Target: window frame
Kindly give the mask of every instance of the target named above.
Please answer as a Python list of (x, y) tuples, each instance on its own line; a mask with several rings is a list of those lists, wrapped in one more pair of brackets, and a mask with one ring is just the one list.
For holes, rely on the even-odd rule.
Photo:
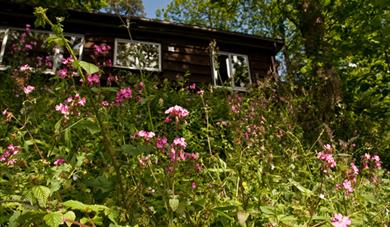
[[(0, 32), (2, 31), (6, 31), (6, 33), (2, 41), (2, 44), (0, 52), (0, 71), (8, 69), (9, 67), (8, 65), (4, 65), (3, 62), (6, 47), (8, 42), (8, 38), (9, 32), (13, 30), (16, 31), (20, 31), (22, 32), (26, 30), (23, 28), (11, 27), (3, 28), (5, 27), (0, 27)], [(81, 44), (80, 48), (78, 52), (78, 60), (81, 60), (84, 48), (85, 42), (85, 37), (83, 34), (69, 33), (64, 33), (65, 38), (68, 37), (72, 37), (81, 38)], [(56, 72), (59, 66), (59, 62), (57, 61), (53, 61), (53, 66), (51, 69), (47, 69), (42, 72), (45, 74), (50, 74), (54, 75)], [(44, 30), (32, 29), (31, 30), (32, 33), (51, 34), (56, 34), (53, 32)], [(58, 57), (60, 53), (54, 53), (54, 50), (51, 56), (53, 56), (53, 59), (59, 58)]]
[[(231, 89), (235, 91), (247, 91), (247, 87), (239, 87), (235, 86), (234, 81), (234, 75), (231, 75), (233, 71), (233, 64), (232, 60), (233, 56), (236, 56), (243, 57), (246, 64), (247, 65), (248, 73), (249, 84), (247, 85), (252, 85), (252, 79), (250, 69), (249, 59), (248, 55), (244, 54), (237, 53), (225, 51), (216, 51), (218, 52), (213, 51), (211, 54), (212, 70), (213, 85), (217, 88), (222, 88)], [(218, 76), (218, 72), (216, 68), (216, 58), (220, 55), (224, 55), (228, 57), (229, 61), (229, 63), (226, 70), (227, 70), (229, 80), (232, 77), (229, 88), (228, 86), (217, 85)]]
[[(129, 69), (136, 70), (141, 70), (157, 72), (161, 72), (162, 70), (162, 45), (159, 43), (152, 42), (146, 41), (133, 40), (127, 39), (115, 38), (114, 49), (114, 53), (113, 66), (119, 68)], [(117, 62), (118, 46), (118, 42), (125, 43), (136, 43), (152, 45), (157, 45), (158, 47), (158, 70), (157, 68), (143, 67), (145, 68), (126, 66), (118, 65)], [(136, 61), (138, 60), (139, 62), (139, 60), (136, 56)]]

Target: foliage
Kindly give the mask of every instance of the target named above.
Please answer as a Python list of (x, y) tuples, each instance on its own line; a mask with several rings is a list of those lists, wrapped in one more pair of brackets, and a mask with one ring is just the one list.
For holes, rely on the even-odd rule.
[[(389, 88), (390, 74), (389, 49), (390, 37), (389, 33), (390, 9), (387, 1), (381, 0), (369, 1), (355, 0), (346, 2), (337, 0), (322, 0), (288, 1), (284, 0), (230, 1), (190, 0), (177, 0), (171, 2), (161, 15), (166, 19), (223, 29), (233, 31), (237, 31), (283, 39), (285, 43), (280, 60), (280, 65), (284, 66), (283, 74), (280, 79), (287, 85), (285, 90), (294, 96), (293, 114), (306, 133), (304, 139), (314, 142), (318, 133), (322, 130), (324, 124), (328, 125), (340, 139), (359, 138), (359, 143), (363, 143), (364, 138), (373, 141), (384, 141), (375, 144), (381, 146), (370, 146), (375, 152), (379, 152), (388, 164), (389, 144)], [(366, 151), (360, 151), (355, 154), (356, 158)]]
[[(24, 63), (22, 58), (17, 64), (0, 74), (6, 85), (0, 84), (4, 99), (0, 103), (2, 114), (0, 121), (0, 181), (0, 223), (12, 226), (28, 225), (51, 226), (67, 225), (90, 226), (115, 226), (124, 225), (157, 226), (205, 225), (218, 226), (311, 226), (328, 225), (350, 220), (353, 226), (386, 226), (388, 222), (390, 185), (389, 172), (382, 168), (379, 156), (372, 152), (356, 159), (351, 155), (358, 150), (365, 150), (364, 142), (371, 142), (368, 137), (356, 138), (363, 141), (357, 145), (352, 138), (342, 141), (327, 128), (317, 135), (314, 143), (305, 142), (303, 130), (292, 113), (297, 100), (283, 93), (282, 84), (264, 80), (247, 93), (237, 93), (227, 90), (188, 84), (180, 80), (175, 87), (168, 80), (160, 81), (155, 76), (143, 73), (138, 74), (112, 69), (107, 73), (97, 67), (105, 54), (101, 47), (92, 57), (93, 63), (78, 61), (61, 32), (61, 25), (48, 20), (43, 9), (38, 8), (36, 12), (41, 24), (49, 23), (57, 37), (72, 56), (61, 61), (61, 69), (67, 69), (67, 73), (50, 76), (39, 71), (20, 67)], [(24, 84), (14, 82), (22, 75)]]

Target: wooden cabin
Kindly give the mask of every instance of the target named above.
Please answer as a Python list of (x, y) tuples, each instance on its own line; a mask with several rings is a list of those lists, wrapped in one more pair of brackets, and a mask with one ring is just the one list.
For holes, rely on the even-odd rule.
[[(104, 65), (136, 71), (141, 70), (153, 72), (164, 78), (174, 79), (189, 73), (189, 82), (211, 83), (215, 86), (231, 87), (235, 90), (244, 90), (254, 82), (274, 72), (275, 68), (273, 63), (276, 55), (283, 45), (283, 41), (257, 36), (186, 25), (163, 21), (132, 17), (133, 18), (121, 18), (115, 15), (64, 10), (48, 9), (49, 16), (64, 16), (64, 30), (79, 58), (89, 62), (95, 60), (94, 55), (99, 49), (99, 45), (112, 47), (100, 56), (105, 61)], [(13, 56), (23, 50), (33, 52), (47, 52), (46, 56), (31, 64), (44, 64), (45, 60), (53, 63), (48, 68), (48, 72), (54, 73), (58, 66), (58, 58), (64, 58), (66, 54), (62, 49), (42, 49), (43, 44), (36, 40), (33, 48), (20, 47), (17, 50), (15, 46), (27, 24), (34, 25), (33, 7), (19, 4), (3, 3), (0, 12), (0, 40), (1, 44), (0, 61), (1, 68), (5, 69)], [(34, 29), (30, 31), (43, 40), (49, 36), (51, 31), (40, 28)], [(130, 29), (125, 28), (128, 23)]]

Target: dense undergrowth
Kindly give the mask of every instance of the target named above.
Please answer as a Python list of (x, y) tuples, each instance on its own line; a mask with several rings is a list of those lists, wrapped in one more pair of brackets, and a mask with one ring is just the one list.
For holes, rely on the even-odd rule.
[[(358, 138), (338, 138), (330, 125), (325, 125), (309, 139), (297, 120), (297, 99), (280, 92), (280, 84), (270, 81), (261, 81), (247, 93), (238, 93), (197, 84), (189, 84), (179, 78), (174, 86), (167, 80), (162, 81), (143, 72), (135, 74), (109, 69), (107, 73), (87, 63), (74, 60), (71, 56), (62, 61), (62, 72), (54, 76), (44, 74), (30, 68), (21, 61), (1, 74), (0, 166), (0, 223), (12, 226), (98, 226), (121, 225), (136, 226), (318, 226), (387, 226), (389, 222), (390, 180), (380, 158), (380, 152), (373, 147), (383, 147), (387, 145)], [(95, 60), (104, 58), (106, 46), (95, 45)]]

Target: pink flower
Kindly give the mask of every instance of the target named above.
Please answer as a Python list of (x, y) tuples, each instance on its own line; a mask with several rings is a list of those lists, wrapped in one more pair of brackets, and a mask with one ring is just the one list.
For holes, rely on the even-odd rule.
[(165, 111), (165, 114), (169, 114), (172, 117), (184, 118), (184, 117), (188, 116), (189, 112), (184, 108), (177, 105), (176, 105), (172, 107), (171, 107)]
[(351, 182), (347, 179), (346, 178), (343, 182), (342, 187), (343, 185), (343, 187), (346, 191), (346, 195), (348, 195), (354, 191), (352, 187), (352, 186)]
[(172, 147), (171, 147), (168, 153), (169, 156), (171, 161), (174, 162), (176, 161), (176, 150)]
[(101, 104), (102, 107), (108, 107), (109, 106), (109, 102), (107, 101), (102, 101)]
[(87, 76), (88, 85), (91, 86), (96, 85), (94, 84), (99, 85), (100, 83), (100, 76), (97, 74), (94, 74)]
[(65, 68), (58, 70), (58, 76), (63, 79), (67, 76), (68, 70)]
[(182, 137), (178, 138), (180, 137), (176, 137), (173, 142), (174, 145), (180, 147), (184, 149), (186, 148), (187, 144), (185, 141), (185, 138)]
[(26, 95), (32, 93), (30, 92), (34, 91), (35, 87), (30, 85), (29, 85), (25, 87), (24, 86), (23, 90)]
[(84, 97), (80, 99), (79, 100), (77, 103), (79, 106), (85, 106), (86, 102), (86, 97)]
[(15, 159), (15, 155), (18, 154), (21, 150), (22, 149), (18, 146), (14, 146), (13, 144), (10, 144), (0, 157), (0, 162), (4, 162), (6, 165), (10, 166), (15, 164), (17, 160)]
[(358, 175), (359, 174), (359, 170), (354, 163), (351, 163), (351, 170), (352, 170), (354, 175)]
[(331, 220), (333, 226), (336, 227), (348, 227), (351, 223), (351, 219), (348, 217), (338, 213), (339, 214), (334, 214), (333, 218)]
[(204, 94), (204, 90), (200, 89), (202, 90), (200, 90), (196, 93), (201, 96), (205, 95)]
[(154, 132), (144, 131), (146, 130), (143, 130), (139, 131), (134, 135), (139, 138), (143, 138), (148, 141), (155, 136), (155, 133)]
[(192, 83), (189, 87), (190, 90), (195, 90), (196, 88), (196, 84), (194, 83)]
[(323, 152), (319, 152), (317, 155), (317, 158), (321, 160), (325, 161), (325, 167), (328, 168), (334, 168), (336, 167), (336, 163), (332, 155), (332, 154), (327, 153)]
[(118, 91), (116, 95), (115, 103), (118, 105), (119, 105), (125, 101), (126, 100), (130, 99), (132, 96), (132, 91), (130, 87), (126, 87), (128, 88), (123, 88)]
[(371, 157), (371, 160), (375, 162), (374, 163), (375, 168), (379, 169), (381, 168), (381, 164), (380, 157), (377, 155), (375, 155)]
[(62, 158), (55, 160), (54, 163), (55, 166), (59, 166), (65, 163), (65, 160)]
[(62, 114), (63, 114), (66, 119), (68, 117), (70, 113), (69, 111), (69, 107), (66, 105), (62, 103), (59, 104), (55, 106), (56, 111), (58, 111)]
[(165, 137), (158, 137), (156, 141), (156, 147), (159, 149), (164, 149), (165, 145), (166, 147), (167, 142), (167, 138)]
[(24, 72), (28, 71), (31, 71), (33, 69), (27, 64), (25, 64), (20, 67), (20, 71)]
[(11, 152), (12, 155), (15, 155), (21, 151), (21, 148), (18, 146), (14, 146), (13, 144), (9, 144), (7, 148), (9, 152)]
[(196, 182), (194, 180), (191, 185), (192, 189), (196, 189), (197, 187)]
[(173, 120), (169, 117), (166, 117), (164, 121), (165, 123), (169, 123)]
[(32, 49), (32, 45), (30, 44), (25, 44), (24, 48), (26, 49), (24, 50), (31, 50)]
[(62, 60), (62, 64), (67, 65), (67, 64), (71, 64), (74, 60), (71, 56)]

